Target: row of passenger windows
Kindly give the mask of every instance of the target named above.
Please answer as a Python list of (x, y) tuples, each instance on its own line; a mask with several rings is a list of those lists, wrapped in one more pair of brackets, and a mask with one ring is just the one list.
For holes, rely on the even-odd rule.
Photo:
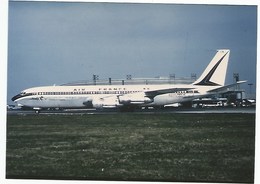
[[(125, 88), (99, 88), (99, 91), (102, 90), (100, 91), (104, 90), (104, 91), (108, 90), (112, 90), (117, 91), (118, 90), (119, 91), (124, 90), (124, 91), (128, 89)], [(148, 90), (151, 88), (143, 88), (143, 90)], [(85, 89), (80, 89), (83, 91), (85, 91)], [(77, 89), (74, 89), (75, 92)], [(80, 90), (79, 88), (78, 90)]]
[(176, 93), (199, 93), (199, 91), (197, 90), (193, 90), (195, 91), (179, 91)]
[[(89, 94), (126, 94), (140, 92), (142, 91), (75, 91), (73, 92), (42, 92), (34, 93), (30, 93), (30, 95), (38, 95), (36, 94), (41, 95), (72, 95)], [(196, 90), (192, 91), (180, 91), (176, 93), (200, 93)]]
[(139, 91), (76, 91), (74, 92), (38, 92), (38, 95), (73, 95), (88, 94), (125, 94), (132, 93), (141, 92)]

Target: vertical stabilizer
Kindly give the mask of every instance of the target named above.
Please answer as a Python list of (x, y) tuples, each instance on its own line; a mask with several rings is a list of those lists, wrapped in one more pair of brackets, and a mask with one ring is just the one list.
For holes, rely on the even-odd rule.
[(225, 82), (226, 75), (228, 63), (230, 52), (231, 51), (226, 49), (224, 50), (218, 50), (216, 54), (207, 67), (199, 78), (192, 84), (195, 85), (214, 86), (223, 86)]

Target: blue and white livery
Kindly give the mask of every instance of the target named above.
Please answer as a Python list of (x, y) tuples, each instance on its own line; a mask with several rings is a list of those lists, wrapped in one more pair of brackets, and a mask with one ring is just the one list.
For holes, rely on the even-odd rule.
[(23, 90), (21, 93), (13, 97), (12, 100), (22, 107), (29, 107), (38, 110), (49, 108), (98, 108), (120, 108), (129, 107), (162, 106), (176, 103), (180, 103), (215, 94), (228, 88), (246, 81), (242, 81), (226, 86), (224, 85), (225, 81), (230, 52), (231, 51), (226, 49), (224, 50), (218, 50), (216, 54), (199, 78), (194, 83), (190, 84), (176, 85), (172, 84), (162, 85), (90, 85), (52, 86), (36, 87)]

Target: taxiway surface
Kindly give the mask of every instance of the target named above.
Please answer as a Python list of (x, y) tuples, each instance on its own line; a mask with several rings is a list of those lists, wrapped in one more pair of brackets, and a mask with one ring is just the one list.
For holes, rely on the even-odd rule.
[[(43, 110), (38, 114), (49, 114), (70, 115), (89, 114), (107, 114), (126, 113), (130, 113), (147, 114), (152, 113), (150, 114), (157, 113), (182, 113), (180, 114), (195, 113), (200, 114), (207, 113), (211, 113), (215, 114), (220, 113), (243, 113), (252, 114), (256, 112), (256, 109), (252, 107), (249, 107), (245, 108), (210, 108), (194, 109), (196, 108), (182, 109), (178, 108), (174, 109), (146, 109), (136, 110), (133, 112), (119, 112), (121, 111), (111, 109), (107, 110), (86, 109), (75, 109), (55, 110)], [(31, 110), (8, 110), (7, 113), (9, 115), (24, 115), (35, 114), (35, 111)]]

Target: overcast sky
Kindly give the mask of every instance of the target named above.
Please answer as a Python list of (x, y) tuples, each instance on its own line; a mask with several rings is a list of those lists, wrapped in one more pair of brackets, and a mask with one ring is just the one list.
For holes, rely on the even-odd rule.
[[(255, 88), (256, 78), (256, 62), (257, 6), (197, 5), (151, 4), (88, 3), (21, 2), (10, 2), (9, 7), (8, 58), (8, 103), (10, 98), (24, 89), (37, 86), (59, 84), (81, 80), (91, 80), (93, 74), (98, 74), (100, 78), (125, 78), (128, 73), (135, 77), (144, 77), (167, 76), (174, 73), (176, 77), (190, 77), (191, 73), (195, 73), (199, 76), (215, 54), (217, 49), (230, 49), (231, 51), (226, 83), (233, 83), (233, 73), (240, 73), (240, 80), (248, 80)], [(247, 91), (248, 85), (244, 85)]]

